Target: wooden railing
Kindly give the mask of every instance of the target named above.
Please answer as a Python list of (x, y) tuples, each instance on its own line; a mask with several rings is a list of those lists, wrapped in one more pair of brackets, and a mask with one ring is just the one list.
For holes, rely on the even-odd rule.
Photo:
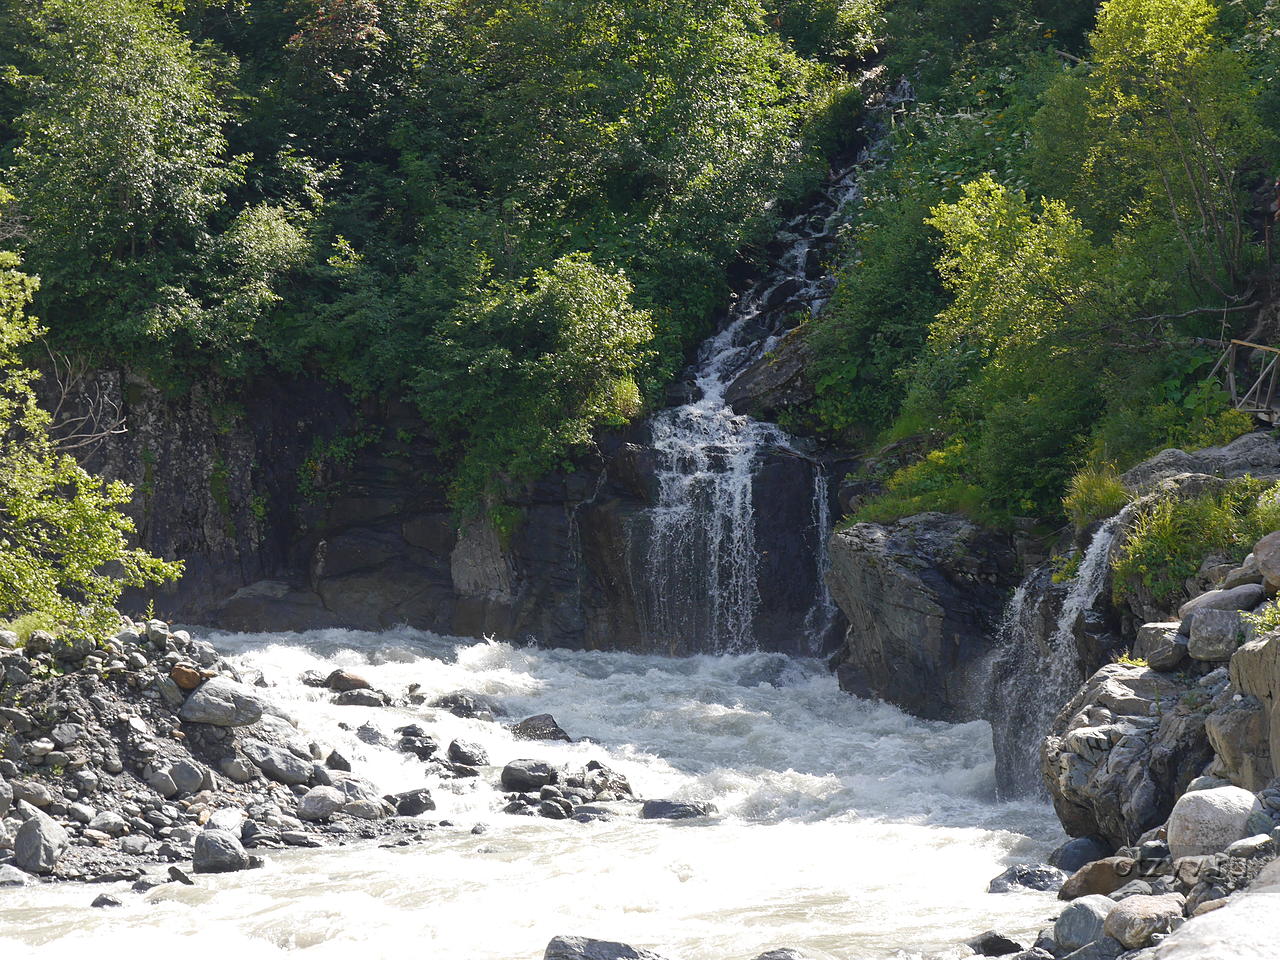
[[(1270, 422), (1280, 419), (1280, 406), (1277, 402), (1277, 388), (1280, 384), (1280, 348), (1233, 339), (1225, 345), (1224, 351), (1210, 376), (1222, 375), (1233, 405), (1237, 409)], [(1240, 389), (1242, 382), (1237, 378), (1239, 355), (1241, 350), (1262, 352), (1264, 359), (1261, 370), (1255, 377), (1251, 371), (1243, 382), (1249, 385), (1242, 393)]]

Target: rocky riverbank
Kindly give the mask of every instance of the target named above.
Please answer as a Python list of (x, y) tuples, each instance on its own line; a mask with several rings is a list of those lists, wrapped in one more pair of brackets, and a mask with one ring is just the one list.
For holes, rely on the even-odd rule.
[[(340, 752), (301, 733), (294, 719), (271, 698), (271, 678), (243, 675), (208, 644), (157, 620), (141, 623), (125, 620), (116, 634), (97, 643), (67, 642), (37, 630), (22, 644), (12, 632), (0, 632), (0, 885), (59, 880), (102, 882), (132, 880), (141, 892), (160, 882), (190, 882), (192, 874), (229, 872), (261, 866), (263, 852), (284, 847), (317, 847), (367, 840), (405, 845), (450, 828), (484, 831), (484, 823), (459, 825), (422, 817), (436, 808), (428, 787), (382, 796)], [(576, 770), (520, 758), (494, 767), (482, 747), (461, 739), (444, 742), (418, 723), (397, 728), (395, 740), (368, 722), (355, 730), (356, 737), (413, 757), (437, 779), (493, 778), (507, 792), (505, 813), (586, 822), (626, 813), (649, 819), (682, 819), (714, 813), (712, 806), (636, 798), (626, 778), (596, 761)], [(414, 689), (380, 691), (351, 671), (301, 677), (339, 706), (423, 705), (426, 698)], [(478, 697), (462, 693), (437, 698), (427, 705), (450, 715), (498, 722), (499, 707)], [(511, 724), (511, 734), (521, 740), (571, 740), (552, 718), (543, 714)]]

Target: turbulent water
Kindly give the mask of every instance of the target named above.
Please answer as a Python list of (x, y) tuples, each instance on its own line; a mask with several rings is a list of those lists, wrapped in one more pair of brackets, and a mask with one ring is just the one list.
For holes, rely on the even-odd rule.
[[(769, 948), (793, 945), (820, 959), (955, 954), (955, 944), (989, 927), (1028, 936), (1053, 912), (1053, 894), (985, 894), (986, 881), (1009, 863), (1039, 860), (1058, 836), (1056, 823), (1041, 805), (994, 803), (990, 741), (985, 724), (948, 725), (915, 720), (890, 707), (842, 695), (820, 663), (770, 654), (679, 659), (531, 649), (437, 637), (403, 629), (380, 634), (324, 631), (300, 635), (214, 635), (211, 639), (245, 671), (261, 671), (308, 735), (349, 755), (355, 770), (389, 792), (430, 784), (439, 807), (423, 819), (453, 821), (413, 847), (272, 851), (262, 871), (202, 878), (195, 888), (168, 884), (143, 895), (73, 884), (13, 889), (0, 894), (0, 956), (363, 957), (429, 957), (435, 960), (536, 960), (552, 935), (581, 934), (646, 946), (676, 960), (746, 960)], [(460, 736), (483, 744), (495, 764), (530, 756), (575, 766), (597, 758), (627, 774), (639, 796), (712, 800), (721, 813), (708, 821), (642, 821), (631, 817), (586, 824), (502, 815), (496, 767), (469, 781), (426, 780), (420, 761), (358, 740), (350, 731), (369, 720), (387, 733), (412, 719), (445, 741)], [(571, 733), (595, 742), (535, 743), (514, 741), (502, 724), (463, 719), (432, 709), (338, 707), (296, 679), (305, 669), (353, 668), (396, 696), (417, 682), (429, 696), (462, 690), (490, 695), (515, 718), (548, 711)], [(108, 911), (87, 906), (104, 889), (118, 894), (126, 906)], [(475, 823), (488, 824), (487, 834), (471, 835)]]

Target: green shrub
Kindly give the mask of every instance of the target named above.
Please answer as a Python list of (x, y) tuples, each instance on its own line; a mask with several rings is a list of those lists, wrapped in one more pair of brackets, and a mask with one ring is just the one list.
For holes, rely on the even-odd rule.
[(1244, 612), (1242, 616), (1245, 622), (1253, 626), (1258, 635), (1269, 633), (1280, 628), (1280, 602), (1272, 601), (1257, 612)]
[(1130, 595), (1141, 585), (1158, 605), (1171, 610), (1183, 595), (1186, 580), (1197, 572), (1204, 559), (1211, 554), (1223, 554), (1237, 562), (1242, 561), (1259, 538), (1280, 528), (1280, 486), (1267, 486), (1253, 478), (1233, 482), (1223, 490), (1185, 499), (1164, 497), (1141, 509), (1113, 564), (1119, 595)]
[(1065, 511), (1077, 530), (1082, 530), (1090, 524), (1114, 515), (1130, 500), (1129, 495), (1121, 483), (1113, 463), (1086, 465), (1071, 478), (1063, 504)]
[(971, 450), (961, 441), (955, 440), (941, 448), (930, 452), (920, 460), (897, 471), (890, 477), (884, 494), (869, 501), (854, 514), (853, 522), (869, 522), (886, 523), (914, 514), (933, 511), (963, 514), (997, 526), (1005, 520), (990, 510), (986, 491), (972, 482)]
[(20, 644), (25, 645), (33, 632), (40, 630), (51, 632), (56, 632), (58, 628), (56, 620), (50, 615), (43, 613), (29, 613), (18, 617), (6, 623), (0, 623), (0, 628), (17, 633)]

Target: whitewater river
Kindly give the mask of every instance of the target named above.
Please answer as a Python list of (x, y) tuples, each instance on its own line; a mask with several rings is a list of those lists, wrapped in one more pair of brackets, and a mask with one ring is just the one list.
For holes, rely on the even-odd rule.
[[(820, 960), (966, 955), (956, 944), (990, 927), (1028, 940), (1056, 912), (1054, 894), (988, 895), (985, 883), (1010, 863), (1040, 860), (1062, 836), (1047, 806), (994, 802), (991, 737), (985, 724), (948, 725), (911, 719), (894, 708), (844, 696), (820, 663), (767, 654), (680, 659), (518, 648), (402, 630), (376, 634), (335, 630), (275, 635), (207, 635), (244, 670), (262, 672), (307, 734), (347, 754), (356, 770), (390, 793), (428, 784), (439, 806), (424, 819), (454, 821), (421, 844), (384, 849), (372, 844), (317, 850), (270, 851), (264, 870), (199, 879), (195, 888), (169, 884), (140, 896), (119, 885), (122, 909), (90, 909), (93, 896), (115, 888), (69, 884), (13, 889), (0, 896), (0, 957), (329, 958), (455, 960), (537, 960), (552, 935), (573, 934), (625, 941), (679, 960), (749, 960), (766, 949), (791, 945)], [(643, 821), (630, 817), (586, 824), (504, 815), (495, 766), (478, 779), (445, 781), (425, 777), (417, 759), (361, 742), (351, 731), (368, 720), (385, 732), (415, 720), (446, 744), (454, 736), (482, 743), (495, 765), (530, 756), (577, 767), (594, 758), (626, 773), (639, 797), (712, 800), (721, 813), (708, 821)], [(571, 744), (515, 741), (501, 724), (462, 719), (435, 709), (338, 707), (297, 679), (304, 670), (327, 670), (348, 667), (397, 697), (416, 682), (429, 697), (462, 690), (491, 696), (516, 719), (549, 711), (571, 735), (593, 740)]]

